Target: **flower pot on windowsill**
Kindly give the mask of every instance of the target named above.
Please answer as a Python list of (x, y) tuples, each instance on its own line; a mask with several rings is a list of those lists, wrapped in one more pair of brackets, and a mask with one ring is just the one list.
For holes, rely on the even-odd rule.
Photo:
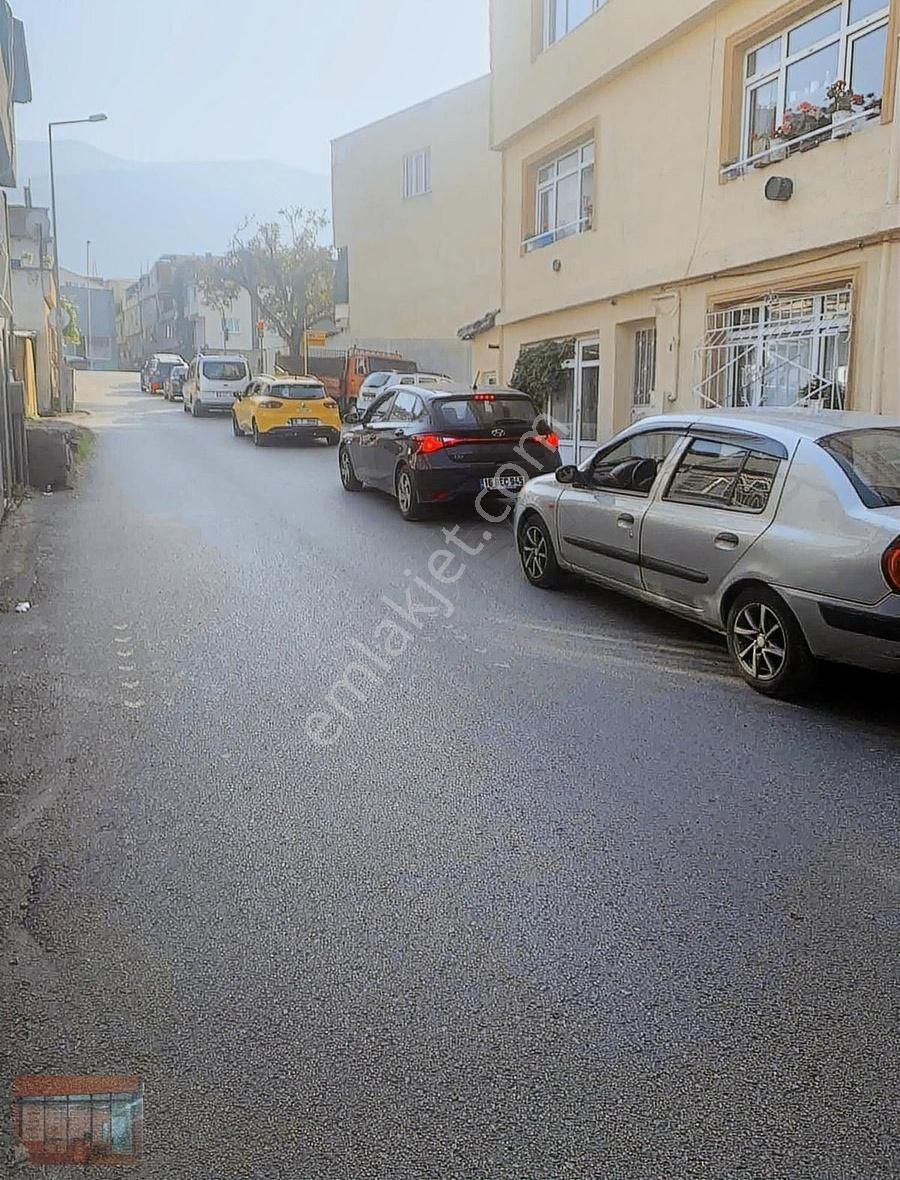
[(831, 116), (831, 136), (832, 140), (841, 139), (849, 137), (853, 132), (855, 124), (853, 111), (847, 110), (835, 110)]
[(788, 154), (788, 147), (787, 143), (781, 140), (774, 140), (769, 153), (769, 160), (772, 162), (779, 162), (785, 160)]

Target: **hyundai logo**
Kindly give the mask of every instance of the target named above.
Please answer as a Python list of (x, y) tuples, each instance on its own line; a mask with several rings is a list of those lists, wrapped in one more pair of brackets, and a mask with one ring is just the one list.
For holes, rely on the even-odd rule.
[(491, 431), (492, 437), (506, 437), (506, 431), (500, 428), (496, 428)]

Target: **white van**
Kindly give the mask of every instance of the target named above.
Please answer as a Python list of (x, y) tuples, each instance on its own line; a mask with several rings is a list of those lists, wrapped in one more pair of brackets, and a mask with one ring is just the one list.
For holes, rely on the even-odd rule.
[(209, 412), (230, 412), (236, 398), (243, 395), (249, 385), (251, 374), (247, 359), (239, 355), (215, 355), (201, 354), (192, 360), (183, 389), (183, 410), (197, 418)]

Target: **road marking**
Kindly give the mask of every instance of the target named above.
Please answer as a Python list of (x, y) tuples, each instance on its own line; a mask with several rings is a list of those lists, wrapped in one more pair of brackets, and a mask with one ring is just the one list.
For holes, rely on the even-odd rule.
[(113, 629), (117, 631), (123, 631), (128, 630), (128, 624), (114, 624)]
[(135, 665), (120, 665), (118, 671), (128, 673), (136, 671)]
[(137, 710), (145, 706), (145, 701), (141, 699), (134, 701), (126, 699), (122, 701), (124, 706), (132, 710)]
[(117, 654), (120, 658), (128, 658), (133, 657), (134, 653), (133, 650), (129, 650), (125, 651), (118, 651)]
[(138, 688), (140, 685), (140, 680), (136, 680), (134, 681), (125, 681), (121, 682), (121, 688), (131, 690)]
[(116, 644), (125, 644), (129, 643), (133, 641), (131, 636), (123, 636), (119, 637), (115, 637), (113, 641)]

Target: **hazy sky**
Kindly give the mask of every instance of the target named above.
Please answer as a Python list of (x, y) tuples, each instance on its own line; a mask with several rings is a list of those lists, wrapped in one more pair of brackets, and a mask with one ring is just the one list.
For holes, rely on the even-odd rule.
[(70, 133), (114, 154), (142, 160), (238, 159), (268, 158), (326, 173), (330, 166), (329, 139), (488, 71), (488, 0), (11, 0), (13, 11), (25, 22), (34, 92), (34, 103), (16, 108), (18, 137), (44, 140), (48, 121), (106, 111), (110, 122), (89, 128), (72, 128)]

